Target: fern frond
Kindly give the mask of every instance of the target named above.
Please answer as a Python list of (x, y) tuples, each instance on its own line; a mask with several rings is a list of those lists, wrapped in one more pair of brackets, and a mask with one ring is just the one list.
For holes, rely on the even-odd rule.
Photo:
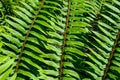
[(120, 79), (120, 68), (119, 64), (120, 58), (119, 60), (120, 54), (119, 56), (120, 49), (119, 51), (119, 46), (120, 40), (119, 42), (120, 34), (119, 30), (120, 28), (120, 10), (119, 6), (120, 1), (116, 0), (66, 0), (26, 0), (22, 0), (18, 2), (18, 0), (10, 0), (16, 3), (16, 5), (12, 5), (14, 14), (12, 15), (8, 15), (3, 18), (5, 19), (0, 25), (0, 80), (30, 80), (28, 79), (37, 80), (108, 80), (112, 79), (115, 80)]
[[(16, 61), (11, 64), (15, 64), (13, 67), (12, 72), (8, 73), (10, 80), (19, 79), (34, 79), (32, 80), (46, 79), (51, 78), (52, 80), (54, 79), (58, 79), (59, 73), (58, 68), (59, 70), (59, 64), (61, 49), (55, 48), (62, 45), (62, 43), (63, 36), (59, 34), (61, 33), (65, 30), (64, 29), (61, 25), (64, 25), (63, 20), (60, 19), (63, 17), (59, 17), (65, 13), (61, 10), (62, 6), (59, 4), (63, 2), (61, 1), (55, 1), (51, 2), (48, 0), (42, 0), (44, 1), (33, 1), (32, 4), (27, 4), (24, 2), (20, 2), (20, 6), (15, 6), (16, 9), (13, 11), (16, 13), (16, 17), (14, 16), (9, 16), (6, 20), (7, 25), (2, 27), (11, 34), (9, 34), (1, 33), (2, 38), (2, 42), (4, 45), (2, 51), (1, 49), (2, 54), (8, 56), (10, 52), (12, 58), (14, 56), (16, 57)], [(60, 43), (56, 40), (62, 41)], [(54, 13), (57, 11), (59, 14)], [(57, 78), (52, 78), (52, 76), (56, 77)], [(5, 74), (3, 73), (2, 73), (1, 76)], [(40, 3), (40, 7), (38, 3), (38, 2)], [(6, 69), (5, 72), (7, 72)], [(54, 74), (55, 72), (56, 74), (56, 75)], [(52, 35), (54, 34), (55, 36)], [(52, 72), (53, 74), (50, 73)], [(7, 75), (6, 78), (8, 77)]]

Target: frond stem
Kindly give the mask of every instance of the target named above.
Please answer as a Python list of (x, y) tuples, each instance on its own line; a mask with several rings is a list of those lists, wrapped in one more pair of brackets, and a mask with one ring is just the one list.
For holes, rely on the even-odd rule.
[(108, 65), (107, 63), (106, 68), (104, 72), (103, 80), (105, 80), (106, 76), (107, 78), (107, 73), (110, 68), (110, 65), (112, 61), (112, 59), (114, 55), (116, 47), (120, 38), (120, 31), (118, 31), (118, 33), (116, 37), (116, 39), (113, 46), (112, 50), (110, 54), (110, 56), (108, 60)]
[(41, 10), (43, 5), (44, 5), (45, 0), (42, 0), (42, 1), (36, 14), (33, 20), (32, 21), (32, 22), (28, 31), (27, 32), (26, 37), (25, 35), (25, 39), (22, 46), (19, 57), (17, 63), (16, 67), (15, 72), (18, 72), (19, 65), (22, 57), (25, 46), (26, 43), (31, 30), (35, 22), (35, 21), (37, 18)]
[(60, 63), (60, 76), (59, 80), (62, 80), (62, 74), (63, 74), (62, 70), (63, 66), (63, 62), (65, 50), (66, 41), (66, 37), (68, 26), (69, 17), (70, 13), (70, 0), (68, 0), (68, 9), (66, 19), (65, 29), (64, 34), (64, 38), (62, 48), (62, 53)]

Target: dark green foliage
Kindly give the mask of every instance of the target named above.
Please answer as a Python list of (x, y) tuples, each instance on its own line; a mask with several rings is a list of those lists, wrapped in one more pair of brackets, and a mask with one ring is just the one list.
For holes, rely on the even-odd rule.
[(21, 1), (15, 0), (1, 0), (0, 9), (0, 67), (0, 80), (120, 80), (120, 52), (119, 48), (120, 40), (119, 42), (120, 34), (119, 30), (120, 28), (120, 23), (119, 25), (120, 19), (120, 1), (116, 0), (19, 0)]

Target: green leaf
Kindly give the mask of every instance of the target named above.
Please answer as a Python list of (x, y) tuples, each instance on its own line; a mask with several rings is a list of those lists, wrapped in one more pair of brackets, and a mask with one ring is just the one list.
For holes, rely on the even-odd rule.
[(104, 41), (112, 46), (114, 42), (112, 41), (107, 37), (95, 31), (92, 31), (93, 33), (103, 41)]
[(25, 34), (26, 32), (24, 28), (20, 25), (12, 21), (8, 20), (6, 20), (11, 26)]
[(66, 47), (65, 50), (67, 52), (71, 52), (79, 55), (80, 56), (86, 56), (86, 53), (83, 52), (76, 48), (72, 48)]
[(120, 13), (120, 10), (116, 7), (110, 4), (106, 3), (103, 4), (112, 10), (118, 13)]
[(78, 73), (72, 70), (67, 69), (63, 69), (63, 74), (67, 75), (71, 75), (73, 77), (77, 77), (75, 78), (80, 79), (80, 77)]
[(19, 39), (16, 38), (9, 35), (8, 35), (1, 33), (2, 36), (6, 38), (6, 39), (14, 44), (15, 44), (19, 47), (22, 45), (19, 40)]

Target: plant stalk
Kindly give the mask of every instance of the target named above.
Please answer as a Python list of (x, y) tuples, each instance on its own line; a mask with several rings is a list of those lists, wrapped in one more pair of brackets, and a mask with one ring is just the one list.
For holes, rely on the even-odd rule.
[(120, 38), (120, 31), (118, 31), (118, 35), (116, 37), (116, 41), (114, 43), (112, 50), (110, 54), (110, 56), (108, 60), (108, 65), (107, 63), (106, 68), (104, 72), (103, 80), (105, 80), (107, 76), (107, 74), (110, 68), (110, 64), (111, 64), (113, 56), (114, 56), (116, 47)]
[(25, 46), (26, 43), (31, 30), (35, 22), (35, 21), (37, 18), (41, 10), (43, 5), (44, 5), (45, 0), (42, 0), (42, 1), (36, 14), (33, 20), (32, 21), (32, 22), (28, 31), (27, 32), (26, 36), (21, 49), (19, 57), (17, 63), (16, 67), (15, 72), (18, 72), (19, 66), (23, 53)]
[(62, 70), (63, 66), (63, 62), (65, 51), (66, 39), (68, 26), (69, 19), (70, 11), (70, 0), (68, 0), (68, 10), (66, 18), (66, 21), (64, 34), (64, 39), (62, 47), (62, 53), (60, 63), (60, 76), (59, 80), (62, 80), (62, 76), (63, 72)]

